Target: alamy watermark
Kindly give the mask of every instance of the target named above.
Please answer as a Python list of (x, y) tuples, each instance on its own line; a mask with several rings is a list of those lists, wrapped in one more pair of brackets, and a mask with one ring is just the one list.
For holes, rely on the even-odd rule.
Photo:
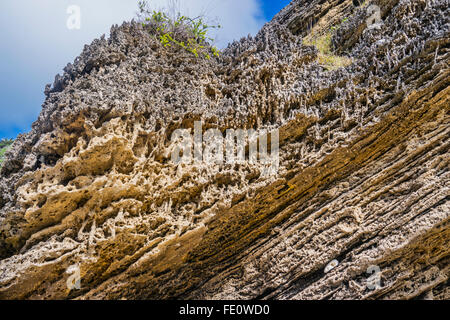
[(73, 265), (69, 267), (68, 267), (66, 271), (66, 273), (71, 274), (68, 278), (66, 282), (67, 288), (70, 290), (75, 290), (73, 289), (80, 290), (81, 288), (81, 274), (79, 265)]
[[(380, 267), (376, 265), (371, 265), (367, 268), (366, 272), (369, 276), (366, 278), (365, 285), (367, 289), (372, 290), (377, 290), (382, 288), (381, 281), (381, 275), (382, 273)], [(334, 269), (339, 266), (339, 262), (336, 258), (328, 263), (324, 269), (324, 273), (328, 273), (332, 271)]]
[(80, 30), (81, 28), (81, 8), (77, 5), (71, 5), (67, 8), (66, 13), (70, 15), (69, 16), (66, 22), (66, 25), (69, 30)]
[[(240, 164), (247, 163), (255, 165), (259, 164), (263, 165), (265, 169), (262, 175), (273, 175), (278, 172), (279, 164), (279, 130), (275, 129), (269, 133), (267, 130), (260, 130), (226, 129), (225, 138), (219, 129), (210, 129), (203, 133), (203, 125), (201, 121), (195, 121), (193, 137), (190, 132), (193, 130), (183, 129), (177, 129), (172, 133), (171, 140), (174, 145), (171, 155), (171, 159), (174, 164), (198, 164), (202, 163), (219, 164)], [(270, 155), (269, 152), (269, 143), (270, 145)]]
[(381, 270), (379, 266), (375, 265), (370, 265), (367, 269), (366, 273), (371, 275), (367, 278), (366, 283), (366, 287), (370, 290), (376, 290), (381, 288)]
[(381, 10), (379, 6), (375, 5), (370, 5), (367, 9), (367, 13), (369, 17), (366, 20), (367, 27), (370, 29), (376, 28), (380, 25), (382, 21), (381, 16)]

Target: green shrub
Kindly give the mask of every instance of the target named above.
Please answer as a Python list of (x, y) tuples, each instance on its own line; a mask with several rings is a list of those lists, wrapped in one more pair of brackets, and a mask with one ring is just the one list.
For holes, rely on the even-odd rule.
[(155, 34), (158, 39), (164, 47), (178, 46), (191, 53), (197, 57), (202, 56), (209, 60), (212, 56), (219, 57), (220, 51), (215, 47), (210, 45), (209, 41), (214, 41), (208, 36), (208, 32), (212, 29), (220, 28), (220, 25), (210, 25), (206, 23), (202, 17), (190, 18), (177, 13), (175, 18), (169, 17), (165, 12), (161, 11), (150, 10), (146, 1), (139, 1), (139, 17), (141, 18), (143, 27), (147, 29), (150, 33)]
[(13, 140), (9, 139), (4, 139), (0, 140), (0, 169), (3, 163), (4, 159), (4, 157), (6, 152), (10, 147), (13, 142)]
[(312, 33), (306, 36), (303, 40), (304, 45), (314, 46), (319, 50), (317, 61), (322, 65), (329, 70), (334, 70), (339, 68), (348, 66), (352, 64), (352, 59), (348, 57), (336, 55), (333, 51), (332, 40), (333, 35), (342, 25), (348, 21), (347, 17), (342, 19), (340, 24), (336, 26), (332, 26), (329, 31), (316, 35)]
[(13, 140), (11, 139), (4, 139), (0, 140), (0, 148), (3, 148), (9, 146), (13, 143)]
[(344, 56), (335, 55), (332, 49), (331, 36), (332, 38), (331, 31), (327, 33), (317, 37), (308, 37), (303, 40), (304, 45), (311, 45), (316, 47), (319, 51), (318, 58), (318, 62), (329, 70), (333, 70), (350, 65), (353, 61), (349, 58)]

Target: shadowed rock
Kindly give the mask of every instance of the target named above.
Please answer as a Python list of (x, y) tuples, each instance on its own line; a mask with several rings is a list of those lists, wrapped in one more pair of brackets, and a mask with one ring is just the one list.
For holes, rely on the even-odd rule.
[[(170, 298), (221, 299), (375, 299), (450, 298), (448, 286), (450, 242), (449, 213), (449, 54), (450, 30), (448, 1), (382, 0), (371, 2), (379, 7), (381, 20), (376, 27), (367, 26), (367, 5), (356, 1), (293, 1), (256, 35), (230, 44), (218, 58), (200, 60), (180, 48), (165, 48), (137, 22), (112, 27), (110, 38), (96, 40), (45, 89), (46, 97), (40, 116), (28, 134), (17, 137), (0, 171), (0, 299), (166, 299)], [(264, 176), (262, 164), (221, 165), (208, 163), (175, 166), (169, 159), (173, 148), (171, 134), (178, 128), (192, 128), (196, 120), (202, 120), (205, 128), (280, 129), (280, 167), (277, 176)], [(320, 64), (318, 48), (302, 44), (305, 36), (329, 34), (331, 29), (335, 54), (349, 58), (352, 64), (334, 69)], [(81, 289), (68, 289), (69, 266), (80, 267)], [(336, 258), (332, 268), (324, 269)]]

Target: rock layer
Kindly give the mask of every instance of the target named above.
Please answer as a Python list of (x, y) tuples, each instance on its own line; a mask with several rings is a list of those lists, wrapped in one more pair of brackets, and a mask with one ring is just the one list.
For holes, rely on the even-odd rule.
[[(450, 12), (448, 1), (394, 0), (373, 1), (380, 9), (381, 22), (367, 27), (368, 7), (356, 1), (293, 1), (255, 36), (231, 44), (217, 60), (197, 59), (181, 49), (165, 48), (139, 24), (134, 22), (112, 27), (110, 38), (96, 40), (45, 89), (47, 96), (41, 113), (30, 133), (17, 137), (0, 172), (0, 299), (151, 299), (186, 298), (279, 299), (448, 299), (449, 257), (449, 72)], [(205, 128), (280, 129), (280, 168), (276, 176), (264, 176), (262, 164), (223, 165), (207, 163), (175, 166), (170, 160), (171, 135), (177, 128), (192, 128), (195, 120), (202, 120)], [(352, 58), (352, 65), (330, 71), (317, 62), (318, 49), (302, 44), (302, 38), (312, 33), (323, 33), (340, 23), (332, 41), (337, 53)], [(70, 266), (80, 267), (81, 289), (67, 288)], [(368, 280), (371, 268), (380, 281), (374, 288)], [(331, 260), (337, 260), (337, 266), (324, 272)]]

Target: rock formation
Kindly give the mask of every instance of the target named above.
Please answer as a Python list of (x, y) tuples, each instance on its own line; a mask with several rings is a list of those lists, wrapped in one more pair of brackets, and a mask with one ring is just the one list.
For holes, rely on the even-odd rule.
[[(138, 23), (132, 22), (112, 27), (109, 40), (103, 37), (84, 47), (82, 54), (48, 85), (41, 114), (29, 133), (19, 136), (7, 154), (0, 176), (0, 299), (356, 299), (450, 299), (449, 142), (450, 9), (448, 0), (379, 0), (362, 4), (358, 1), (294, 0), (256, 35), (230, 44), (218, 58), (200, 59), (179, 48), (165, 48)], [(264, 176), (262, 165), (245, 163), (237, 165), (202, 163), (176, 165), (170, 161), (172, 132), (179, 128), (191, 128), (198, 119), (208, 128), (280, 129), (280, 165), (277, 176)], [(339, 26), (332, 39), (336, 54), (352, 59), (350, 66), (329, 69), (318, 62), (318, 49), (302, 43), (307, 35), (326, 33), (334, 26)], [(379, 6), (381, 20), (370, 23), (369, 5)], [(67, 287), (74, 268), (79, 268), (79, 288)]]

